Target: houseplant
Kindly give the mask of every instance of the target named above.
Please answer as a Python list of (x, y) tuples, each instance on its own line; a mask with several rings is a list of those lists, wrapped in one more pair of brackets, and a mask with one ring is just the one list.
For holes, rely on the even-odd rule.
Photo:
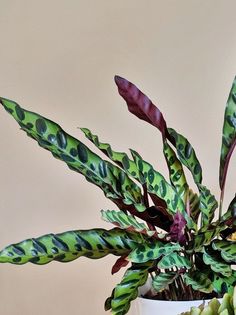
[[(69, 135), (57, 124), (37, 114), (21, 108), (16, 102), (0, 97), (0, 102), (29, 136), (37, 141), (39, 145), (52, 153), (54, 157), (65, 162), (71, 170), (81, 173), (90, 182), (101, 188), (106, 196), (116, 204), (119, 210), (102, 211), (102, 218), (117, 227), (110, 230), (99, 229), (72, 231), (59, 234), (49, 234), (8, 246), (0, 252), (0, 263), (23, 264), (29, 262), (40, 265), (54, 261), (69, 262), (81, 256), (96, 259), (112, 254), (119, 257), (112, 268), (112, 274), (130, 263), (121, 281), (115, 288), (105, 303), (105, 310), (111, 309), (113, 314), (127, 314), (131, 303), (138, 295), (138, 290), (147, 280), (149, 275), (152, 279), (152, 287), (145, 297), (171, 300), (203, 299), (215, 296), (221, 296), (226, 292), (231, 293), (236, 282), (236, 273), (231, 267), (236, 261), (235, 225), (236, 197), (223, 214), (223, 200), (226, 177), (229, 161), (236, 143), (236, 80), (234, 82), (226, 105), (220, 163), (220, 182), (221, 194), (219, 206), (219, 214), (216, 219), (217, 201), (208, 188), (202, 184), (202, 170), (193, 147), (185, 137), (168, 127), (161, 112), (135, 85), (123, 78), (116, 76), (115, 80), (120, 94), (125, 100), (130, 112), (159, 129), (162, 136), (163, 150), (169, 170), (169, 182), (135, 151), (131, 150), (132, 158), (125, 153), (113, 151), (110, 145), (103, 143), (86, 128), (81, 128), (86, 137), (113, 162), (105, 160), (93, 152), (79, 140)], [(185, 176), (184, 167), (188, 168), (198, 189), (198, 194), (190, 189)]]

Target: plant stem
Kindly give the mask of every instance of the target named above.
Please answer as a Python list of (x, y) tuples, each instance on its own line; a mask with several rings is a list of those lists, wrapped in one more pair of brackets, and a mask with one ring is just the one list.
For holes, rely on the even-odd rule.
[(224, 196), (224, 186), (223, 189), (221, 191), (220, 198), (219, 213), (219, 221), (221, 219), (222, 213), (223, 202)]

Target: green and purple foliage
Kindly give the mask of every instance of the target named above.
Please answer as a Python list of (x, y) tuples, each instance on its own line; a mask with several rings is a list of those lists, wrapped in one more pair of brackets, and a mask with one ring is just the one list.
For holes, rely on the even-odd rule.
[[(51, 152), (54, 157), (66, 163), (70, 169), (82, 174), (88, 181), (101, 188), (107, 198), (114, 202), (118, 209), (102, 210), (101, 215), (104, 220), (117, 226), (110, 230), (98, 229), (70, 231), (59, 234), (50, 234), (30, 239), (8, 246), (0, 252), (0, 263), (11, 263), (20, 265), (29, 262), (40, 265), (53, 261), (68, 262), (83, 256), (93, 259), (97, 259), (112, 254), (119, 257), (112, 268), (112, 274), (130, 264), (121, 281), (115, 288), (105, 303), (105, 309), (116, 315), (123, 315), (127, 313), (131, 303), (138, 295), (138, 288), (146, 282), (149, 276), (152, 280), (152, 286), (148, 297), (176, 300), (205, 298), (211, 296), (222, 296), (225, 292), (232, 293), (236, 280), (236, 273), (232, 268), (236, 263), (236, 241), (235, 232), (236, 196), (227, 208), (223, 210), (223, 199), (227, 172), (230, 159), (236, 143), (236, 80), (234, 82), (226, 105), (220, 163), (220, 183), (221, 195), (219, 205), (215, 197), (202, 182), (202, 169), (193, 147), (185, 137), (172, 128), (168, 127), (163, 115), (147, 96), (140, 91), (135, 85), (123, 78), (116, 76), (115, 80), (119, 93), (127, 103), (128, 109), (132, 114), (156, 127), (162, 133), (163, 151), (169, 170), (169, 180), (133, 150), (129, 154), (114, 151), (110, 145), (102, 142), (89, 129), (81, 128), (85, 135), (109, 160), (101, 158), (79, 140), (69, 135), (56, 123), (40, 115), (22, 108), (16, 102), (0, 97), (0, 102), (10, 115), (17, 121), (21, 128), (43, 148)], [(197, 193), (190, 188), (185, 175), (185, 167), (189, 170), (196, 185)], [(216, 210), (219, 215), (216, 219)]]

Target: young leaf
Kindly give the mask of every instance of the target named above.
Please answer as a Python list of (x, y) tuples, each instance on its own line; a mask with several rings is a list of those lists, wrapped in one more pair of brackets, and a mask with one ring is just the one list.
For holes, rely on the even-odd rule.
[(197, 185), (201, 184), (202, 180), (202, 169), (198, 159), (197, 158), (196, 154), (192, 146), (189, 142), (185, 137), (178, 133), (173, 129), (168, 127), (168, 131), (171, 137), (172, 137), (172, 141), (171, 141), (176, 148), (178, 156), (182, 164), (184, 164), (190, 171), (191, 172), (195, 182)]
[(122, 202), (127, 205), (135, 205), (137, 209), (142, 211), (146, 208), (142, 203), (142, 196), (140, 188), (119, 168), (107, 161), (103, 160), (97, 155), (94, 153), (81, 142), (68, 134), (57, 124), (50, 120), (35, 113), (23, 109), (16, 103), (6, 99), (0, 98), (0, 102), (4, 107), (15, 119), (27, 134), (38, 142), (40, 146), (50, 151), (53, 155), (55, 157), (63, 161), (68, 165), (70, 169), (74, 170), (84, 175), (88, 181), (93, 183), (98, 186), (104, 191), (106, 196), (116, 202)]
[(127, 314), (128, 310), (129, 310), (131, 301), (135, 299), (138, 295), (138, 288), (143, 285), (144, 285), (147, 280), (148, 275), (148, 271), (152, 264), (148, 263), (144, 264), (135, 264), (126, 271), (122, 280), (115, 288), (111, 302), (112, 315), (123, 315)]
[(211, 280), (203, 273), (202, 273), (198, 270), (195, 271), (183, 274), (183, 278), (186, 284), (191, 286), (193, 289), (194, 290), (206, 293), (211, 293), (213, 290), (213, 288)]
[(184, 268), (189, 269), (191, 268), (191, 264), (188, 258), (184, 256), (182, 256), (178, 253), (174, 252), (166, 255), (159, 261), (158, 266), (161, 269), (168, 269), (176, 267), (179, 268)]
[(200, 195), (200, 209), (202, 216), (202, 225), (209, 225), (213, 219), (214, 217), (215, 210), (218, 206), (218, 203), (214, 195), (211, 194), (210, 190), (206, 187), (202, 185), (199, 185)]
[(112, 268), (112, 272), (111, 270), (112, 275), (118, 272), (119, 272), (119, 270), (123, 267), (127, 266), (130, 263), (128, 262), (130, 261), (126, 260), (126, 256), (122, 256), (120, 257), (119, 257), (115, 263)]
[(227, 262), (232, 263), (236, 263), (236, 242), (234, 241), (218, 240), (214, 240), (212, 244), (212, 248), (215, 250), (216, 250), (220, 251), (221, 255), (222, 258)]
[(221, 190), (224, 190), (225, 183), (229, 162), (232, 154), (236, 144), (236, 79), (234, 79), (230, 93), (227, 101), (224, 118), (223, 130), (222, 141), (220, 161), (220, 186)]
[(112, 223), (119, 227), (119, 228), (131, 231), (135, 231), (139, 233), (145, 234), (149, 236), (153, 236), (155, 233), (155, 231), (150, 231), (144, 223), (141, 223), (136, 220), (133, 216), (125, 214), (123, 211), (107, 210), (106, 211), (102, 210), (101, 212), (102, 216), (102, 220), (103, 219), (108, 222)]
[(156, 292), (160, 292), (166, 289), (170, 283), (171, 284), (177, 277), (179, 275), (175, 272), (163, 272), (156, 276), (155, 276), (152, 282), (152, 286)]
[(143, 239), (139, 234), (128, 232), (116, 228), (109, 231), (101, 229), (70, 231), (59, 234), (49, 234), (36, 238), (28, 239), (19, 243), (8, 246), (0, 252), (0, 263), (24, 264), (28, 262), (40, 265), (48, 263), (54, 260), (62, 262), (68, 262), (83, 256), (93, 259), (98, 259), (110, 254), (118, 256), (128, 255), (130, 251), (143, 241)]
[(123, 78), (115, 75), (115, 82), (118, 88), (119, 94), (123, 97), (127, 104), (128, 110), (139, 118), (149, 123), (158, 128), (161, 132), (165, 139), (167, 135), (167, 130), (166, 123), (162, 114), (158, 108), (154, 105), (150, 99), (137, 88), (134, 84)]
[(177, 243), (176, 244), (172, 243), (168, 243), (164, 244), (163, 242), (157, 240), (157, 241), (150, 243), (147, 242), (139, 245), (130, 253), (127, 259), (132, 262), (137, 263), (143, 263), (147, 262), (151, 260), (155, 260), (159, 258), (164, 255), (167, 255), (174, 252), (175, 251), (179, 251), (183, 248)]
[(221, 273), (223, 276), (227, 277), (231, 276), (232, 272), (231, 266), (223, 261), (220, 255), (217, 255), (217, 253), (207, 252), (204, 248), (203, 259), (204, 263), (207, 265), (209, 265), (212, 270), (217, 273)]
[(174, 220), (170, 228), (169, 235), (171, 239), (171, 241), (176, 242), (177, 242), (181, 245), (185, 244), (186, 242), (185, 230), (187, 222), (186, 221), (181, 213), (177, 212), (174, 216)]

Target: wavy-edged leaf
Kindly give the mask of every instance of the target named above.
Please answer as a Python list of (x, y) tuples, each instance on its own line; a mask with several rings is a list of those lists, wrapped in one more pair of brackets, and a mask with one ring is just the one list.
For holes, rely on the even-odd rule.
[(100, 141), (97, 135), (92, 134), (92, 133), (89, 129), (85, 128), (81, 128), (81, 130), (90, 141), (108, 157), (114, 162), (116, 163), (122, 168), (129, 174), (133, 177), (138, 180), (139, 178), (138, 174), (138, 170), (134, 161), (130, 159), (128, 155), (126, 154), (127, 153), (114, 151), (110, 145), (111, 144), (99, 142)]
[(227, 292), (227, 293), (232, 294), (235, 286), (236, 284), (236, 273), (233, 269), (232, 271), (232, 275), (227, 277), (225, 277), (222, 275), (218, 273), (213, 273), (212, 278), (212, 282), (215, 293), (216, 292), (220, 294), (223, 294)]
[(152, 282), (152, 286), (153, 288), (156, 292), (160, 292), (164, 290), (168, 287), (169, 284), (173, 283), (178, 276), (179, 275), (175, 272), (163, 272), (154, 277), (154, 278)]
[(164, 138), (166, 138), (166, 131), (167, 133), (166, 123), (162, 114), (158, 108), (154, 105), (150, 99), (137, 88), (134, 84), (123, 78), (119, 76), (115, 76), (115, 82), (118, 88), (119, 94), (123, 97), (127, 104), (128, 110), (139, 118), (149, 123), (158, 128), (161, 132)]
[(143, 160), (141, 156), (135, 151), (131, 150), (135, 162), (139, 171), (140, 180), (142, 184), (146, 183), (148, 192), (155, 194), (166, 202), (168, 209), (172, 215), (178, 211), (185, 212), (185, 207), (183, 202), (179, 196), (176, 191), (165, 179), (160, 173), (154, 170), (151, 164)]
[(217, 252), (206, 252), (205, 248), (203, 254), (203, 260), (205, 264), (210, 266), (211, 270), (215, 271), (214, 272), (222, 274), (223, 276), (227, 277), (231, 276), (232, 272), (231, 266), (224, 261), (221, 257), (219, 253), (218, 255)]
[(202, 180), (202, 169), (198, 159), (196, 155), (195, 151), (192, 146), (186, 138), (182, 135), (178, 133), (173, 129), (168, 127), (168, 131), (172, 138), (172, 142), (176, 148), (178, 156), (182, 164), (183, 164), (189, 169), (192, 174), (193, 177), (196, 184), (201, 184)]
[(145, 208), (142, 202), (142, 196), (140, 188), (125, 174), (125, 172), (111, 163), (100, 158), (81, 142), (68, 134), (56, 123), (40, 115), (23, 109), (16, 103), (6, 99), (0, 98), (0, 101), (4, 107), (15, 119), (27, 134), (38, 142), (40, 146), (52, 152), (53, 156), (65, 162), (69, 167), (71, 169), (84, 175), (88, 181), (93, 183), (101, 188), (107, 197), (113, 200), (119, 200), (127, 205), (136, 205), (137, 209), (143, 211)]
[(232, 221), (233, 224), (233, 222), (236, 218), (236, 194), (235, 196), (232, 201), (231, 201), (227, 211), (226, 212), (221, 218), (221, 221)]
[(130, 253), (127, 259), (135, 263), (144, 263), (151, 260), (155, 260), (159, 258), (164, 255), (166, 255), (175, 251), (179, 251), (183, 248), (177, 243), (168, 243), (164, 244), (163, 242), (157, 240), (157, 241), (150, 243), (146, 243), (148, 242), (139, 245)]
[(201, 252), (203, 248), (204, 247), (210, 244), (215, 238), (219, 236), (221, 232), (225, 230), (228, 227), (224, 225), (219, 225), (217, 222), (216, 224), (212, 224), (205, 226), (198, 231), (194, 236), (193, 234), (193, 238), (188, 247), (188, 252), (191, 253), (194, 251), (197, 252)]
[(194, 290), (206, 293), (211, 293), (213, 290), (213, 286), (211, 280), (203, 273), (198, 270), (194, 270), (196, 271), (185, 273), (183, 276), (184, 282), (188, 285), (190, 285), (193, 289)]
[(186, 221), (181, 213), (177, 212), (173, 217), (173, 222), (170, 228), (169, 234), (171, 241), (176, 242), (177, 242), (181, 245), (187, 244), (186, 243), (186, 235), (185, 230), (187, 222)]
[(146, 225), (146, 224), (138, 222), (135, 217), (126, 214), (122, 211), (108, 210), (103, 210), (101, 211), (102, 217), (102, 219), (106, 221), (114, 224), (120, 228), (129, 231), (135, 231), (149, 236), (153, 236), (155, 233), (155, 231), (150, 231)]
[(196, 229), (196, 225), (188, 214), (185, 210), (185, 206), (181, 198), (174, 188), (169, 184), (161, 174), (153, 169), (152, 165), (142, 159), (142, 158), (135, 150), (131, 150), (135, 162), (139, 170), (140, 181), (146, 184), (148, 192), (156, 195), (165, 201), (167, 205), (167, 211), (169, 211), (169, 214), (174, 215), (178, 211), (182, 213), (187, 222), (189, 229)]
[(169, 170), (169, 174), (170, 180), (172, 184), (175, 188), (177, 192), (181, 195), (184, 203), (186, 202), (186, 200), (188, 192), (189, 187), (188, 186), (184, 172), (182, 165), (178, 159), (174, 151), (168, 143), (167, 141), (164, 141), (163, 146), (163, 150)]
[(224, 188), (227, 172), (230, 159), (236, 144), (236, 77), (233, 82), (227, 102), (224, 117), (223, 131), (222, 140), (221, 152), (220, 161), (220, 187), (223, 191)]
[(212, 244), (212, 248), (215, 250), (220, 251), (221, 255), (221, 256), (226, 262), (231, 263), (236, 263), (236, 241), (218, 240), (214, 240)]
[(214, 214), (217, 207), (218, 207), (218, 203), (215, 197), (210, 191), (208, 188), (202, 185), (199, 185), (200, 195), (200, 209), (202, 217), (202, 226), (210, 224), (214, 218)]
[(137, 298), (138, 294), (138, 288), (143, 285), (144, 285), (147, 280), (148, 276), (148, 271), (152, 264), (148, 263), (144, 264), (135, 264), (126, 271), (122, 280), (115, 288), (111, 302), (112, 315), (123, 315), (127, 314), (128, 310), (129, 310), (131, 301)]
[(8, 246), (0, 252), (0, 263), (24, 264), (28, 262), (40, 265), (48, 263), (52, 261), (68, 262), (83, 256), (93, 259), (98, 259), (110, 254), (118, 256), (127, 255), (140, 243), (144, 240), (138, 233), (127, 232), (117, 228), (110, 230), (98, 229), (70, 231), (58, 234), (49, 234), (36, 238), (28, 239), (16, 244), (10, 245)]
[(200, 203), (199, 196), (190, 189), (189, 190), (189, 200), (191, 216), (196, 224), (198, 222), (198, 218), (200, 213), (200, 207), (199, 209)]
[(191, 268), (191, 264), (188, 258), (184, 256), (182, 256), (178, 253), (175, 252), (168, 254), (163, 257), (162, 258), (158, 263), (158, 267), (161, 269), (168, 269), (176, 267), (179, 268), (184, 268), (189, 269)]

